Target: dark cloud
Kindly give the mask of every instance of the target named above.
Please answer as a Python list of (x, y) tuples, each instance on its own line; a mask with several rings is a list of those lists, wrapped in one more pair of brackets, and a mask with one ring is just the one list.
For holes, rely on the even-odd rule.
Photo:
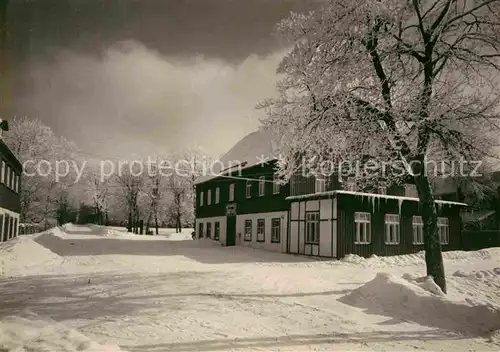
[(253, 107), (257, 102), (273, 93), (276, 67), (285, 49), (270, 35), (275, 23), (292, 11), (305, 11), (314, 7), (314, 1), (244, 0), (11, 0), (9, 19), (13, 60), (15, 113), (38, 116), (55, 129), (88, 150), (114, 154), (133, 151), (139, 152), (189, 143), (198, 144), (215, 153), (223, 152), (244, 134), (255, 128), (258, 122)]

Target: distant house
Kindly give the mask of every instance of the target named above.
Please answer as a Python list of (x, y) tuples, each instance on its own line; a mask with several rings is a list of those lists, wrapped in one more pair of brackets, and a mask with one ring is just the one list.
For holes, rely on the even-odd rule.
[[(243, 138), (221, 159), (222, 168), (217, 176), (204, 176), (196, 181), (196, 228), (198, 237), (208, 237), (219, 241), (225, 246), (241, 245), (293, 254), (340, 258), (348, 254), (357, 254), (362, 256), (407, 254), (423, 250), (423, 227), (415, 185), (409, 184), (398, 187), (381, 187), (371, 192), (357, 190), (352, 179), (340, 180), (334, 175), (327, 178), (306, 177), (297, 172), (285, 186), (274, 183), (276, 162), (272, 137), (268, 132), (258, 131)], [(437, 200), (438, 226), (443, 250), (458, 250), (461, 245), (461, 225), (460, 212), (467, 204), (454, 201)], [(262, 157), (267, 157), (266, 162), (261, 164)]]
[(1, 133), (8, 130), (8, 126), (6, 120), (0, 120), (1, 131), (0, 132), (0, 242), (6, 241), (10, 239), (18, 236), (19, 222), (21, 206), (20, 195), (21, 183), (22, 165), (16, 157), (4, 142)]

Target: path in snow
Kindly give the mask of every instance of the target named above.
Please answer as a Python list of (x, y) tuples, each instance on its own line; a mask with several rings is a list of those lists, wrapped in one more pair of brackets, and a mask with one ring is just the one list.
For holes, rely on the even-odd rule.
[(167, 351), (288, 350), (378, 350), (498, 350), (499, 345), (487, 338), (488, 331), (500, 328), (500, 248), (470, 253), (460, 252), (444, 253), (450, 293), (445, 297), (429, 292), (436, 289), (431, 282), (419, 282), (418, 277), (423, 276), (425, 269), (421, 255), (384, 258), (363, 259), (353, 256), (343, 261), (325, 261), (236, 247), (225, 248), (209, 240), (189, 240), (173, 241), (164, 236), (140, 236), (121, 233), (116, 229), (70, 226), (63, 231), (57, 230), (42, 235), (22, 237), (0, 248), (3, 275), (12, 276), (0, 282), (0, 294), (4, 303), (0, 308), (0, 316), (15, 315), (25, 307), (38, 316), (62, 323), (66, 327), (102, 344), (119, 344), (123, 350), (131, 352)]

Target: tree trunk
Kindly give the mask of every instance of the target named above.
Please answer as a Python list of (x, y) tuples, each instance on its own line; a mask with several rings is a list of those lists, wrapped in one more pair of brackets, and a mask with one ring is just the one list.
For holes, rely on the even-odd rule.
[(176, 215), (176, 233), (180, 233), (181, 231), (181, 216), (178, 212)]
[[(414, 169), (414, 177), (420, 200), (419, 204), (422, 216), (423, 224), (425, 259), (427, 272), (427, 276), (432, 276), (435, 282), (445, 294), (447, 292), (443, 261), (440, 241), (437, 224), (437, 212), (434, 198), (429, 180), (424, 170), (419, 168), (416, 173)], [(424, 164), (422, 156), (421, 161), (422, 165)]]
[(132, 232), (132, 224), (133, 220), (132, 217), (132, 213), (133, 212), (129, 211), (128, 220), (127, 228), (128, 232)]
[(156, 208), (155, 210), (155, 225), (156, 235), (159, 235), (159, 231), (158, 218), (158, 214)]
[(150, 210), (147, 220), (146, 225), (146, 234), (148, 234), (150, 225), (150, 223), (152, 215), (152, 211)]

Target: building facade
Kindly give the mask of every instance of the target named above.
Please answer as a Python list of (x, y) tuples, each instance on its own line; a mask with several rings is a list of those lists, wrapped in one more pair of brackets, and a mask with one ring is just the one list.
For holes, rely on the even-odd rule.
[(274, 173), (273, 162), (262, 166), (255, 166), (243, 169), (235, 176), (219, 177), (209, 181), (198, 184), (196, 188), (197, 197), (196, 218), (196, 231), (199, 238), (211, 238), (219, 241), (225, 246), (239, 245), (281, 252), (285, 252), (287, 244), (288, 206), (286, 199), (289, 194), (289, 185), (280, 185), (273, 182)]
[[(9, 240), (18, 236), (19, 232), (19, 226), (21, 206), (20, 192), (21, 188), (21, 183), (22, 165), (13, 153), (4, 142), (0, 134), (0, 243)], [(7, 130), (5, 119), (3, 122), (4, 130)]]
[[(340, 179), (336, 175), (326, 178), (306, 177), (297, 172), (285, 186), (278, 184), (275, 173), (276, 162), (270, 143), (265, 144), (265, 138), (271, 137), (261, 132), (255, 132), (242, 140), (221, 159), (223, 165), (233, 161), (233, 166), (220, 170), (217, 177), (201, 177), (196, 184), (196, 230), (198, 238), (212, 238), (227, 246), (240, 245), (286, 253), (335, 258), (341, 258), (348, 254), (355, 254), (366, 257), (374, 254), (381, 256), (413, 253), (423, 250), (423, 225), (416, 188), (410, 183), (398, 186), (358, 190), (353, 178)], [(437, 200), (438, 228), (443, 251), (461, 249), (461, 223), (460, 212), (467, 204), (451, 201)]]

